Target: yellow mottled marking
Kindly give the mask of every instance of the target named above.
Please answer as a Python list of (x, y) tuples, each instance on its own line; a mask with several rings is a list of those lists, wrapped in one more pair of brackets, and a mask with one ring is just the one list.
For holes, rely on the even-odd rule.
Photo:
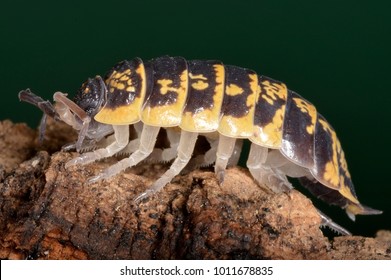
[(191, 73), (189, 73), (189, 78), (192, 80), (198, 80), (190, 84), (193, 89), (199, 90), (203, 90), (205, 89), (210, 85), (205, 81), (209, 80), (202, 74), (194, 75)]
[(285, 105), (282, 105), (281, 108), (276, 111), (271, 122), (263, 127), (255, 127), (254, 135), (249, 139), (253, 142), (267, 147), (276, 149), (281, 147), (282, 137), (282, 132), (283, 118), (285, 111)]
[(126, 71), (120, 72), (114, 71), (106, 81), (111, 87), (109, 91), (110, 93), (114, 93), (114, 89), (121, 90), (125, 89), (128, 91), (134, 90), (134, 87), (130, 87), (128, 86), (132, 86), (133, 82), (129, 75), (131, 74), (131, 70), (129, 69), (124, 70)]
[[(140, 119), (140, 112), (143, 101), (145, 97), (146, 87), (146, 81), (144, 65), (142, 63), (137, 67), (136, 72), (140, 78), (141, 85), (139, 93), (132, 103), (114, 108), (107, 107), (103, 107), (94, 118), (97, 122), (116, 125), (123, 125), (137, 123)], [(137, 91), (130, 78), (126, 84), (126, 89), (129, 93)], [(114, 92), (114, 88), (110, 88), (110, 92), (113, 93)], [(130, 69), (127, 70), (126, 73), (130, 74)], [(125, 80), (122, 83), (125, 88)]]
[(323, 176), (325, 180), (329, 182), (333, 185), (337, 186), (339, 183), (339, 173), (338, 166), (336, 166), (335, 167), (334, 162), (327, 162), (326, 166), (325, 167), (325, 171)]
[(341, 176), (340, 180), (340, 184), (341, 188), (339, 189), (339, 193), (340, 193), (346, 198), (355, 203), (359, 204), (359, 202), (355, 196), (354, 196), (349, 187), (345, 185), (343, 176)]
[(349, 173), (348, 168), (344, 153), (341, 147), (341, 145), (339, 141), (338, 141), (337, 145), (337, 149), (339, 152), (339, 162), (340, 166), (343, 170), (344, 171), (346, 176), (350, 179), (351, 178), (350, 171)]
[[(255, 126), (253, 136), (250, 137), (250, 140), (255, 143), (270, 148), (277, 149), (281, 147), (282, 137), (282, 132), (283, 120), (285, 113), (286, 105), (282, 104), (275, 112), (271, 122), (266, 125), (262, 127), (258, 126)], [(276, 106), (273, 102), (279, 100), (286, 101), (287, 97), (287, 88), (285, 84), (279, 83), (274, 83), (268, 80), (263, 80), (258, 90), (264, 89), (264, 93), (258, 96), (258, 102), (264, 102), (260, 100), (260, 98), (264, 99), (268, 104)]]
[(273, 83), (268, 80), (264, 80), (261, 84), (264, 89), (265, 89), (265, 93), (260, 96), (260, 97), (264, 99), (271, 105), (273, 105), (275, 100), (277, 100), (277, 98), (284, 100), (286, 100), (287, 96), (287, 87), (283, 84), (277, 83)]
[(191, 73), (189, 73), (189, 78), (192, 79), (198, 79), (207, 80), (207, 78), (202, 74), (194, 75)]
[(309, 134), (313, 134), (315, 129), (315, 125), (317, 116), (316, 108), (311, 104), (300, 98), (293, 98), (293, 100), (298, 108), (299, 108), (301, 112), (306, 113), (310, 116), (311, 120), (311, 124), (306, 127), (306, 129)]
[(197, 90), (203, 90), (207, 88), (208, 88), (209, 84), (203, 81), (200, 81), (200, 80), (196, 82), (191, 84), (192, 88), (193, 88)]
[(110, 78), (113, 79), (119, 79), (120, 78), (122, 73), (115, 71), (114, 71), (111, 76)]
[(83, 92), (83, 94), (88, 94), (90, 92), (90, 88), (88, 87), (86, 87)]
[(241, 94), (244, 92), (243, 88), (242, 88), (237, 85), (233, 84), (230, 84), (226, 86), (226, 90), (225, 90), (227, 95), (234, 96)]
[[(229, 137), (247, 138), (253, 135), (254, 128), (253, 123), (255, 107), (255, 102), (259, 94), (258, 89), (258, 76), (255, 74), (249, 74), (250, 81), (250, 85), (251, 93), (247, 96), (246, 103), (247, 107), (249, 107), (247, 114), (240, 118), (234, 117), (230, 115), (224, 115), (220, 121), (218, 131), (222, 134)], [(230, 95), (234, 95), (241, 94), (244, 90), (236, 85), (230, 83), (230, 86), (226, 87), (226, 92)], [(227, 88), (229, 89), (227, 92)]]
[(118, 90), (122, 90), (125, 89), (125, 85), (122, 83), (116, 83), (116, 87)]
[(161, 85), (160, 92), (162, 95), (167, 94), (168, 91), (172, 91), (177, 93), (176, 102), (172, 104), (153, 107), (151, 107), (148, 102), (141, 113), (141, 118), (144, 124), (156, 126), (168, 127), (177, 126), (181, 123), (181, 116), (185, 103), (187, 95), (188, 75), (188, 71), (184, 70), (180, 76), (180, 85), (178, 88), (170, 86), (173, 82), (172, 80), (168, 79), (162, 79), (157, 81), (158, 84)]
[(224, 78), (225, 73), (224, 66), (220, 64), (213, 65), (215, 73), (215, 80), (216, 84), (214, 88), (213, 103), (213, 107), (210, 109), (199, 108), (201, 110), (193, 114), (187, 112), (183, 115), (180, 126), (183, 130), (195, 132), (212, 132), (217, 130), (219, 124), (220, 114), (224, 93)]
[(129, 78), (129, 76), (124, 75), (120, 77), (119, 80), (120, 81), (127, 81)]
[(173, 87), (169, 87), (173, 82), (172, 80), (168, 79), (162, 79), (157, 81), (157, 83), (161, 85), (160, 92), (161, 94), (165, 95), (169, 91), (177, 92), (178, 90), (178, 88)]
[(273, 105), (274, 103), (274, 101), (266, 95), (264, 95), (264, 94), (260, 97), (266, 100), (270, 105)]
[[(126, 91), (130, 92), (134, 92), (136, 89), (134, 85), (133, 86), (133, 82), (132, 79), (128, 79), (126, 83), (127, 84)], [(124, 85), (125, 87), (125, 84)]]

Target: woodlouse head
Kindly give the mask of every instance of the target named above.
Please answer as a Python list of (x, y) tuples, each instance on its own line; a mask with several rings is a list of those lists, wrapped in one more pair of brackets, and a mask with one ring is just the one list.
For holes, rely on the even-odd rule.
[(105, 102), (107, 89), (101, 77), (98, 76), (93, 79), (88, 79), (81, 87), (77, 93), (73, 101), (67, 97), (67, 93), (58, 92), (54, 93), (53, 98), (55, 102), (54, 105), (48, 101), (44, 101), (41, 97), (37, 96), (28, 89), (24, 90), (19, 93), (19, 99), (34, 105), (41, 109), (44, 113), (40, 126), (40, 140), (42, 141), (44, 137), (46, 124), (46, 120), (48, 116), (65, 122), (79, 132), (78, 140), (75, 145), (76, 149), (80, 150), (85, 137), (92, 140), (99, 140), (105, 136), (112, 132), (112, 127), (108, 125), (97, 122), (93, 118), (96, 114), (101, 109)]
[(105, 84), (103, 80), (99, 75), (94, 78), (90, 78), (85, 82), (81, 86), (75, 96), (73, 100), (89, 117), (93, 118), (96, 114), (102, 107), (106, 101), (107, 93), (107, 89)]

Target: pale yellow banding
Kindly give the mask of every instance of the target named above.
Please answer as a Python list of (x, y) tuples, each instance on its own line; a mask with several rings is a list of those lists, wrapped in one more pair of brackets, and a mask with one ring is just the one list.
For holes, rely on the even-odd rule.
[[(116, 108), (109, 108), (105, 106), (95, 115), (94, 119), (99, 122), (102, 123), (116, 125), (123, 125), (137, 123), (140, 119), (140, 115), (139, 115), (143, 101), (145, 97), (146, 87), (146, 77), (145, 72), (144, 65), (141, 63), (136, 70), (136, 73), (138, 73), (141, 79), (141, 84), (140, 93), (139, 97), (135, 98), (133, 102), (126, 106), (120, 106)], [(128, 88), (134, 91), (134, 87), (131, 87), (128, 83), (129, 87)], [(130, 69), (126, 69), (125, 73), (130, 73)], [(117, 73), (115, 74), (119, 77), (122, 76)]]
[[(255, 108), (255, 102), (257, 99), (259, 94), (258, 81), (258, 76), (255, 74), (249, 74), (250, 82), (251, 94), (249, 94), (246, 100), (246, 106), (250, 107), (249, 111), (245, 116), (238, 118), (234, 117), (230, 115), (225, 115), (221, 118), (218, 129), (219, 133), (229, 137), (244, 138), (248, 138), (252, 136), (254, 132), (254, 128), (253, 124)], [(241, 88), (237, 86), (232, 87), (232, 83), (230, 89), (235, 89), (235, 91), (230, 93), (231, 95), (237, 92), (236, 90)]]
[(217, 130), (218, 126), (218, 120), (216, 121), (212, 121), (214, 116), (213, 115), (211, 110), (204, 110), (194, 115), (190, 112), (185, 112), (182, 117), (180, 128), (186, 131), (193, 132), (212, 132)]
[(182, 112), (186, 101), (188, 84), (188, 71), (184, 70), (180, 76), (180, 86), (177, 88), (169, 86), (171, 80), (165, 79), (160, 80), (156, 81), (162, 85), (161, 94), (165, 94), (169, 91), (173, 91), (177, 93), (177, 99), (174, 104), (152, 107), (150, 107), (148, 101), (142, 110), (141, 117), (142, 123), (153, 126), (170, 127), (179, 125), (181, 121), (182, 117)]
[(122, 106), (114, 109), (108, 108), (102, 108), (102, 110), (93, 118), (97, 121), (101, 123), (116, 125), (123, 125), (132, 124), (137, 122), (140, 120), (139, 115), (139, 109), (135, 108), (132, 106)]
[[(220, 113), (223, 100), (224, 90), (225, 70), (223, 65), (219, 64), (215, 64), (213, 67), (215, 72), (216, 77), (215, 80), (216, 84), (214, 89), (213, 102), (214, 106), (210, 109), (204, 109), (194, 114), (187, 112), (183, 114), (181, 122), (180, 127), (184, 130), (192, 132), (209, 132), (216, 131), (219, 125)], [(195, 77), (204, 76), (200, 75), (194, 76)]]
[(282, 130), (283, 120), (285, 109), (285, 104), (281, 108), (276, 111), (271, 123), (270, 123), (263, 127), (254, 126), (254, 134), (250, 138), (251, 141), (256, 144), (270, 148), (277, 149), (281, 148), (282, 138)]

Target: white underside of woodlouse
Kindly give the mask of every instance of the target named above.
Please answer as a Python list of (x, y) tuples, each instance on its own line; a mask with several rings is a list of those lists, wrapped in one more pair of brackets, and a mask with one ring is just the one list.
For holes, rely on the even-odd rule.
[[(192, 156), (198, 134), (194, 132), (182, 131), (179, 133), (167, 128), (167, 136), (170, 143), (170, 147), (166, 149), (154, 149), (157, 137), (160, 127), (156, 127), (137, 123), (134, 128), (138, 132), (139, 137), (129, 142), (129, 127), (126, 125), (113, 125), (114, 134), (111, 138), (113, 142), (106, 147), (82, 154), (67, 163), (66, 168), (79, 164), (87, 164), (105, 158), (109, 157), (121, 152), (130, 154), (130, 156), (122, 160), (90, 179), (90, 182), (95, 182), (102, 179), (107, 179), (117, 174), (127, 168), (135, 165), (148, 157), (153, 160), (157, 161), (166, 162), (175, 159), (170, 168), (160, 179), (156, 181), (148, 192), (150, 194), (157, 192), (178, 175), (189, 162)], [(310, 175), (309, 171), (302, 167), (296, 165), (288, 160), (277, 150), (272, 150), (255, 144), (251, 144), (247, 165), (255, 180), (261, 185), (264, 185), (275, 188), (272, 191), (279, 192), (290, 189), (291, 185), (285, 175), (292, 177), (300, 177)], [(209, 142), (211, 147), (204, 155), (196, 157), (192, 163), (193, 167), (208, 165), (215, 163), (215, 172), (220, 182), (224, 181), (224, 172), (229, 162), (236, 164), (239, 158), (242, 140), (221, 135), (216, 139), (212, 138), (208, 138), (208, 134), (203, 134)]]
[[(153, 160), (165, 162), (174, 160), (169, 169), (144, 192), (135, 198), (135, 202), (139, 202), (159, 191), (166, 185), (188, 165), (191, 159), (199, 133), (182, 130), (178, 132), (170, 128), (166, 129), (170, 147), (165, 149), (154, 149), (160, 127), (147, 125), (140, 122), (133, 124), (137, 137), (129, 142), (129, 125), (99, 125), (93, 130), (84, 129), (91, 120), (84, 118), (82, 112), (78, 114), (69, 107), (67, 103), (61, 103), (61, 99), (56, 111), (64, 121), (80, 132), (76, 146), (79, 150), (83, 149), (82, 144), (84, 137), (97, 140), (104, 139), (108, 146), (93, 151), (84, 153), (66, 163), (66, 168), (76, 165), (84, 165), (122, 152), (130, 155), (88, 180), (91, 183), (110, 178), (124, 170), (135, 165), (149, 157)], [(247, 166), (254, 179), (262, 186), (266, 186), (274, 192), (288, 191), (293, 188), (287, 177), (306, 177), (314, 179), (309, 170), (294, 163), (281, 154), (279, 150), (274, 150), (252, 143), (247, 162)], [(203, 155), (195, 157), (189, 165), (193, 167), (208, 165), (215, 163), (215, 172), (220, 183), (223, 183), (225, 170), (229, 163), (235, 165), (239, 159), (242, 144), (242, 140), (225, 136), (214, 132), (203, 134), (210, 144), (210, 149)], [(350, 234), (347, 230), (334, 223), (331, 219), (319, 211), (324, 224), (342, 234)], [(112, 131), (115, 131), (111, 137), (103, 138)], [(58, 97), (64, 97), (59, 93)]]
[[(170, 143), (170, 147), (166, 149), (154, 149), (157, 136), (160, 129), (161, 128), (145, 125), (140, 122), (134, 125), (139, 137), (129, 142), (129, 127), (125, 125), (117, 126), (113, 126), (114, 133), (113, 137), (109, 137), (113, 141), (107, 147), (83, 154), (70, 161), (66, 165), (67, 168), (73, 165), (80, 164), (87, 164), (120, 153), (130, 154), (130, 156), (115, 164), (98, 175), (90, 179), (90, 183), (103, 179), (107, 179), (117, 174), (127, 168), (135, 165), (148, 157), (154, 161), (167, 162), (175, 159), (169, 170), (157, 181), (153, 184), (152, 189), (147, 192), (151, 194), (158, 191), (171, 181), (190, 161), (198, 135), (199, 133), (183, 131), (179, 133), (171, 129), (167, 129), (167, 137)], [(285, 176), (296, 177), (311, 176), (309, 170), (292, 163), (277, 150), (272, 150), (255, 144), (251, 144), (247, 165), (253, 177), (259, 184), (274, 188), (273, 191), (278, 192), (284, 191), (293, 188)], [(194, 158), (191, 164), (194, 168), (200, 166), (206, 166), (215, 163), (215, 172), (220, 182), (224, 181), (224, 172), (229, 162), (234, 165), (239, 161), (242, 140), (221, 135), (217, 139), (208, 137), (208, 134), (203, 134), (209, 142), (211, 147), (205, 154)]]

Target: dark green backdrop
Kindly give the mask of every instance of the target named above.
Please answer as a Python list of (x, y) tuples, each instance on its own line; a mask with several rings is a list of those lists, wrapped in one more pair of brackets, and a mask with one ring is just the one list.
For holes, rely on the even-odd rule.
[(359, 198), (365, 204), (385, 211), (381, 216), (358, 217), (355, 223), (349, 221), (341, 210), (331, 207), (324, 208), (335, 220), (356, 234), (372, 235), (379, 229), (391, 229), (390, 150), (390, 118), (391, 8), (390, 1), (361, 1), (356, 0), (334, 1), (215, 1), (209, 0), (187, 1), (29, 1), (2, 1), (0, 12), (1, 41), (0, 45), (1, 103), (0, 119), (10, 119), (16, 122), (26, 122), (33, 127), (37, 126), (41, 115), (38, 110), (17, 100), (17, 91), (29, 87), (36, 93), (50, 99), (55, 90), (73, 93), (87, 77), (105, 73), (116, 61), (137, 56), (146, 59), (163, 55), (179, 55), (189, 59), (219, 59), (226, 63), (243, 66), (282, 81), (313, 103), (335, 128), (344, 148)]

